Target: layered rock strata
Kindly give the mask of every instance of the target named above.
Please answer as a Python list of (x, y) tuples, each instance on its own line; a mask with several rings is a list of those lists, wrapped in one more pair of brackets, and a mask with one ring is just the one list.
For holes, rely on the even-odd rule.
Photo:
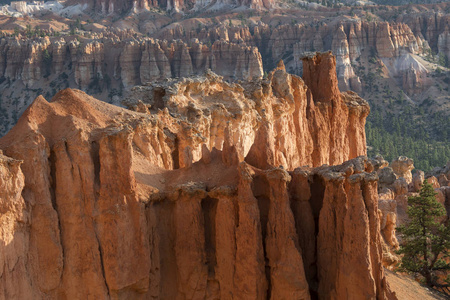
[[(281, 25), (273, 29), (265, 24), (258, 24), (252, 28), (244, 27), (227, 27), (223, 26), (207, 30), (186, 32), (182, 26), (175, 26), (161, 31), (157, 36), (161, 39), (188, 39), (197, 38), (203, 42), (209, 42), (221, 39), (236, 43), (243, 42), (249, 45), (257, 46), (265, 62), (272, 64), (283, 58), (289, 71), (296, 74), (301, 74), (302, 66), (301, 59), (307, 52), (331, 50), (337, 58), (337, 71), (341, 90), (353, 90), (360, 93), (363, 87), (356, 68), (361, 60), (367, 60), (376, 56), (382, 60), (385, 66), (398, 81), (398, 84), (408, 92), (419, 91), (425, 89), (424, 78), (428, 73), (421, 63), (415, 59), (414, 55), (422, 54), (429, 50), (428, 39), (418, 32), (414, 31), (405, 23), (369, 22), (356, 20), (328, 23), (321, 22)], [(445, 30), (443, 30), (440, 46), (444, 53), (447, 46)], [(437, 46), (432, 48), (438, 52)]]
[[(0, 294), (7, 298), (32, 298), (195, 299), (342, 299), (346, 298), (395, 299), (386, 281), (381, 264), (382, 256), (377, 197), (377, 179), (372, 163), (362, 156), (337, 166), (292, 168), (294, 163), (300, 164), (302, 159), (314, 161), (304, 150), (296, 149), (306, 158), (285, 156), (285, 168), (274, 166), (283, 151), (283, 139), (272, 127), (284, 128), (280, 120), (268, 118), (282, 116), (288, 123), (292, 117), (291, 136), (299, 136), (298, 128), (308, 128), (310, 121), (317, 128), (308, 147), (317, 154), (320, 146), (333, 151), (322, 159), (339, 161), (361, 153), (338, 156), (332, 153), (344, 151), (353, 136), (356, 144), (365, 144), (364, 135), (351, 134), (341, 137), (342, 143), (328, 147), (314, 142), (328, 127), (334, 106), (345, 112), (345, 94), (328, 94), (331, 98), (314, 99), (320, 92), (306, 86), (300, 78), (287, 74), (280, 63), (263, 86), (252, 90), (255, 98), (247, 98), (242, 88), (231, 97), (229, 88), (217, 79), (195, 104), (184, 106), (189, 98), (186, 81), (184, 93), (167, 97), (187, 109), (186, 119), (165, 107), (156, 114), (150, 114), (152, 107), (141, 102), (136, 106), (145, 113), (130, 111), (98, 101), (79, 91), (67, 89), (59, 93), (49, 103), (42, 97), (37, 98), (10, 132), (0, 140), (0, 147), (9, 158), (0, 155), (2, 225), (1, 246), (6, 250), (1, 252)], [(221, 113), (210, 128), (217, 128), (214, 144), (194, 130), (200, 128), (198, 106), (218, 105), (218, 98), (222, 103), (210, 114)], [(249, 119), (254, 114), (258, 129), (246, 155), (232, 119)], [(335, 60), (327, 53), (305, 61), (311, 75), (321, 74), (324, 85)], [(222, 98), (208, 96), (213, 88), (221, 92)], [(309, 114), (288, 115), (303, 110), (309, 105)], [(201, 155), (195, 156), (196, 142), (201, 146)], [(354, 125), (340, 128), (345, 132), (351, 132)], [(239, 93), (241, 102), (231, 102)], [(255, 111), (240, 110), (246, 105)], [(189, 84), (195, 92), (196, 82)], [(350, 116), (341, 119), (359, 120)], [(204, 129), (209, 126), (204, 118)]]
[(266, 10), (271, 8), (275, 5), (273, 0), (190, 0), (125, 0), (106, 0), (102, 1), (88, 0), (84, 0), (80, 1), (71, 1), (72, 4), (83, 4), (88, 6), (88, 8), (96, 13), (100, 13), (105, 15), (130, 13), (136, 13), (150, 10), (152, 8), (158, 8), (170, 12), (192, 12), (213, 7), (217, 9), (240, 7), (245, 7), (257, 10)]
[(197, 40), (187, 43), (177, 40), (170, 42), (146, 38), (122, 41), (116, 36), (107, 38), (83, 42), (63, 38), (50, 40), (48, 36), (37, 41), (17, 39), (1, 39), (0, 44), (0, 52), (3, 57), (0, 66), (0, 78), (10, 81), (20, 80), (29, 88), (36, 88), (42, 85), (42, 79), (54, 74), (59, 75), (64, 74), (67, 83), (73, 78), (78, 88), (83, 89), (106, 86), (107, 89), (111, 89), (111, 84), (116, 82), (125, 86), (129, 87), (154, 80), (170, 77), (186, 77), (196, 74), (203, 74), (208, 68), (228, 78), (245, 79), (262, 78), (263, 72), (261, 56), (257, 48), (224, 41), (217, 41), (209, 47)]
[[(426, 46), (426, 39), (421, 35), (415, 35), (405, 23), (395, 24), (357, 21), (359, 22), (344, 22), (334, 26), (320, 25), (313, 28), (304, 24), (279, 26), (273, 30), (263, 23), (252, 28), (222, 26), (199, 30), (187, 30), (180, 26), (173, 26), (151, 34), (160, 40), (145, 38), (134, 38), (132, 33), (110, 33), (90, 34), (90, 38), (80, 44), (77, 40), (66, 38), (45, 38), (35, 41), (27, 39), (2, 39), (0, 43), (1, 62), (0, 69), (0, 76), (12, 81), (20, 79), (30, 87), (44, 75), (42, 71), (47, 64), (53, 64), (48, 72), (58, 74), (63, 71), (69, 74), (71, 65), (75, 70), (75, 80), (79, 88), (85, 89), (95, 79), (97, 74), (111, 73), (126, 86), (130, 86), (165, 77), (183, 77), (202, 73), (208, 68), (225, 77), (248, 78), (259, 77), (263, 75), (261, 54), (266, 61), (273, 63), (284, 58), (290, 72), (301, 74), (302, 65), (300, 59), (305, 52), (331, 50), (337, 56), (340, 89), (347, 90), (361, 91), (360, 79), (355, 74), (354, 66), (361, 56), (366, 57), (375, 52), (393, 72), (396, 77), (405, 78), (401, 73), (412, 68), (422, 74), (423, 70), (417, 61), (411, 59), (409, 55), (422, 54)], [(443, 31), (439, 45), (442, 53), (447, 52), (445, 35), (447, 31)]]
[[(289, 73), (302, 75), (302, 59), (306, 52), (332, 50), (336, 57), (339, 86), (341, 91), (368, 92), (372, 82), (369, 78), (376, 73), (384, 78), (392, 78), (403, 91), (415, 100), (422, 100), (415, 97), (428, 89), (433, 83), (429, 77), (429, 72), (419, 57), (429, 53), (430, 45), (434, 51), (446, 55), (448, 49), (444, 17), (439, 20), (440, 43), (432, 32), (423, 36), (428, 24), (414, 25), (411, 20), (405, 18), (404, 23), (368, 22), (357, 20), (348, 20), (328, 23), (320, 22), (289, 25), (270, 26), (261, 22), (251, 27), (230, 25), (226, 21), (219, 24), (209, 24), (204, 20), (196, 26), (185, 26), (184, 21), (160, 28), (151, 20), (139, 27), (142, 32), (138, 34), (131, 29), (96, 32), (80, 31), (77, 38), (70, 36), (27, 39), (23, 37), (3, 37), (0, 41), (0, 86), (9, 97), (1, 99), (0, 132), (4, 134), (17, 120), (17, 116), (21, 114), (37, 95), (41, 93), (51, 97), (59, 90), (68, 87), (81, 89), (103, 100), (117, 104), (121, 96), (125, 95), (131, 87), (147, 83), (164, 78), (178, 78), (202, 74), (209, 69), (231, 81), (260, 78), (282, 58)], [(370, 60), (376, 58), (376, 65), (368, 65)]]

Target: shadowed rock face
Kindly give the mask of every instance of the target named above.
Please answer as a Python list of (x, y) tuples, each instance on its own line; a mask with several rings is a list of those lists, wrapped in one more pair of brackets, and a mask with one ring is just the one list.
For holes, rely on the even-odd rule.
[[(364, 122), (368, 112), (367, 103), (353, 94), (330, 94), (331, 98), (314, 99), (314, 92), (298, 77), (287, 74), (281, 64), (263, 81), (250, 82), (243, 86), (229, 85), (212, 75), (202, 81), (183, 81), (161, 94), (162, 85), (158, 87), (158, 103), (165, 109), (151, 115), (152, 107), (137, 101), (136, 108), (147, 113), (127, 110), (98, 101), (80, 91), (67, 89), (58, 93), (50, 103), (40, 96), (30, 106), (13, 129), (0, 140), (0, 147), (9, 158), (0, 155), (0, 205), (1, 219), (0, 294), (8, 298), (29, 298), (198, 299), (316, 299), (395, 299), (386, 282), (381, 265), (381, 247), (377, 198), (377, 178), (371, 165), (364, 156), (365, 148), (351, 149), (349, 145), (365, 145)], [(332, 63), (315, 65), (310, 74), (330, 74), (334, 58), (329, 54), (318, 54), (313, 60)], [(305, 163), (316, 166), (326, 163), (341, 165), (296, 168)], [(338, 91), (336, 86), (326, 90)]]
[(72, 4), (86, 4), (94, 11), (98, 13), (108, 14), (117, 13), (135, 12), (143, 10), (147, 10), (150, 8), (159, 8), (171, 12), (177, 12), (203, 9), (208, 6), (215, 5), (219, 7), (224, 6), (235, 7), (244, 6), (252, 9), (261, 10), (265, 10), (271, 8), (274, 2), (273, 0), (137, 0), (139, 1), (131, 0), (106, 0), (102, 1), (90, 0), (75, 1), (71, 0)]
[[(168, 41), (147, 38), (135, 39), (130, 40), (130, 36), (121, 37), (112, 33), (104, 33), (103, 39), (95, 39), (91, 42), (81, 43), (77, 40), (66, 41), (62, 38), (52, 38), (46, 37), (38, 40), (2, 39), (0, 43), (0, 50), (3, 55), (0, 68), (0, 76), (11, 81), (20, 80), (25, 86), (38, 88), (43, 77), (64, 72), (67, 77), (74, 70), (73, 80), (80, 89), (87, 89), (95, 82), (99, 83), (106, 80), (110, 85), (116, 81), (128, 87), (162, 78), (179, 77), (187, 77), (196, 74), (202, 74), (207, 68), (215, 71), (228, 78), (249, 79), (262, 77), (263, 73), (261, 56), (256, 47), (248, 46), (222, 40), (208, 46), (195, 40), (188, 43), (180, 40)], [(51, 56), (51, 61), (46, 60), (44, 53)]]

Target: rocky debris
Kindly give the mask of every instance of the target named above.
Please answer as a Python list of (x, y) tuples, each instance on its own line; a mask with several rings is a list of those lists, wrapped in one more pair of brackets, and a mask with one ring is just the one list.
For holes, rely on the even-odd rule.
[[(303, 137), (297, 133), (317, 128), (312, 136), (321, 136), (320, 130), (328, 131), (328, 117), (334, 115), (329, 102), (344, 112), (367, 114), (368, 107), (353, 94), (331, 95), (332, 99), (314, 100), (300, 78), (287, 74), (280, 65), (264, 83), (255, 84), (253, 90), (228, 84), (212, 74), (206, 79), (180, 82), (158, 99), (161, 110), (142, 113), (127, 110), (98, 101), (80, 91), (67, 89), (58, 93), (49, 103), (41, 96), (27, 109), (15, 127), (0, 140), (0, 149), (13, 160), (0, 155), (1, 210), (9, 216), (2, 224), (2, 270), (0, 277), (0, 293), (8, 297), (35, 298), (108, 298), (216, 299), (319, 298), (324, 299), (363, 298), (396, 299), (389, 289), (382, 266), (382, 243), (377, 197), (377, 176), (371, 161), (362, 156), (335, 166), (291, 168), (303, 159), (316, 166), (311, 157), (291, 157), (286, 153), (310, 153), (303, 150), (287, 151), (283, 139)], [(329, 54), (318, 54), (310, 74), (332, 74), (322, 69), (333, 66), (334, 61)], [(364, 135), (353, 134), (354, 142), (344, 135), (339, 139), (344, 147), (349, 143), (365, 145)], [(242, 149), (264, 149), (267, 144), (269, 149), (259, 157), (255, 151), (251, 160), (246, 158)], [(322, 155), (331, 163), (345, 160), (351, 151), (343, 155)], [(319, 153), (325, 141), (309, 144), (312, 153)], [(242, 144), (240, 131), (256, 137)], [(321, 119), (308, 120), (305, 112), (308, 108)], [(214, 131), (215, 138), (205, 138), (200, 133)], [(350, 127), (365, 126), (364, 117)], [(240, 128), (232, 121), (235, 117), (243, 123)], [(206, 116), (216, 115), (210, 125)], [(342, 148), (330, 148), (335, 152), (347, 151)], [(289, 126), (303, 131), (290, 132)], [(195, 151), (199, 145), (202, 157)]]

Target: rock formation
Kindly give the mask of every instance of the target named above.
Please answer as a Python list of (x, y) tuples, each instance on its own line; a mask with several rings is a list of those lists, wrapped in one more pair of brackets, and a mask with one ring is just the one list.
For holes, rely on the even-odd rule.
[[(157, 79), (169, 77), (186, 77), (196, 74), (201, 74), (209, 68), (223, 76), (241, 79), (261, 78), (263, 73), (261, 56), (256, 48), (222, 41), (218, 41), (209, 47), (197, 41), (192, 42), (190, 46), (181, 41), (166, 42), (147, 38), (129, 41), (122, 41), (113, 36), (101, 42), (99, 40), (83, 43), (75, 39), (71, 40), (42, 38), (36, 41), (3, 39), (0, 44), (0, 53), (4, 53), (4, 62), (0, 67), (0, 77), (10, 81), (22, 80), (24, 84), (30, 88), (35, 88), (39, 86), (42, 78), (54, 73), (59, 75), (63, 72), (70, 74), (71, 68), (75, 70), (73, 77), (78, 88), (85, 89), (94, 84), (99, 85), (106, 83), (103, 74), (114, 74), (114, 78), (109, 78), (109, 85), (115, 79), (126, 87), (129, 87)], [(45, 75), (43, 71), (48, 66), (49, 74)], [(48, 56), (46, 61), (44, 53)]]
[(436, 169), (426, 174), (422, 171), (416, 170), (413, 176), (411, 172), (414, 168), (413, 160), (403, 156), (393, 160), (390, 167), (385, 163), (380, 164), (383, 158), (380, 157), (370, 162), (374, 165), (381, 164), (381, 167), (377, 171), (379, 178), (378, 192), (379, 194), (380, 224), (381, 232), (384, 240), (383, 251), (383, 264), (388, 267), (397, 263), (399, 259), (393, 250), (398, 249), (399, 243), (396, 236), (396, 232), (395, 228), (408, 222), (407, 210), (408, 206), (408, 197), (417, 195), (426, 179), (433, 187), (436, 193), (436, 198), (440, 203), (444, 205), (447, 211), (447, 216), (441, 217), (444, 222), (450, 215), (450, 188), (448, 178), (450, 174), (450, 165)]
[[(381, 71), (385, 80), (394, 79), (398, 86), (415, 101), (422, 101), (425, 96), (416, 97), (434, 84), (430, 78), (430, 72), (418, 56), (428, 54), (430, 47), (435, 51), (448, 56), (448, 29), (444, 26), (446, 18), (437, 18), (439, 37), (426, 28), (436, 26), (430, 23), (418, 25), (411, 19), (405, 17), (397, 22), (368, 22), (360, 20), (343, 20), (304, 22), (271, 26), (260, 21), (251, 25), (231, 25), (225, 20), (212, 19), (181, 21), (170, 24), (151, 19), (139, 24), (129, 25), (138, 32), (131, 30), (77, 31), (77, 38), (70, 35), (26, 38), (21, 35), (17, 37), (1, 37), (0, 42), (0, 86), (9, 97), (1, 99), (4, 115), (0, 114), (0, 133), (5, 134), (17, 120), (19, 116), (38, 94), (43, 94), (50, 98), (59, 90), (68, 87), (81, 89), (102, 100), (117, 104), (121, 96), (126, 95), (130, 88), (164, 78), (178, 78), (202, 74), (209, 69), (231, 81), (261, 78), (274, 67), (277, 62), (282, 59), (288, 72), (299, 75), (303, 72), (301, 58), (311, 51), (322, 51), (331, 50), (336, 56), (336, 66), (340, 91), (352, 90), (368, 97), (369, 86), (373, 83), (370, 76)], [(213, 7), (220, 4), (207, 1), (196, 3), (192, 1), (167, 1), (163, 3), (143, 1), (111, 1), (95, 3), (94, 9), (100, 11), (118, 11), (135, 7), (140, 10), (162, 5), (203, 9), (203, 5)], [(256, 1), (258, 6), (271, 6), (270, 1)], [(377, 58), (377, 65), (367, 66), (369, 60)], [(244, 5), (254, 5), (248, 1)]]
[[(336, 65), (335, 59), (329, 52), (304, 61), (309, 70), (304, 77), (305, 82), (297, 76), (288, 74), (282, 64), (268, 75), (268, 80), (256, 80), (245, 82), (241, 85), (224, 82), (222, 78), (210, 73), (205, 77), (134, 87), (125, 103), (129, 107), (137, 106), (140, 100), (149, 105), (153, 112), (164, 109), (161, 113), (169, 116), (186, 116), (186, 122), (178, 129), (170, 129), (179, 133), (178, 144), (179, 167), (185, 167), (202, 157), (202, 143), (210, 148), (222, 149), (226, 130), (241, 160), (245, 159), (254, 166), (262, 168), (282, 165), (290, 170), (300, 165), (320, 166), (324, 164), (337, 164), (366, 153), (364, 123), (369, 111), (367, 102), (351, 92), (339, 93), (335, 69)], [(221, 103), (217, 103), (215, 99), (221, 99)]]
[(411, 170), (414, 169), (413, 160), (403, 156), (396, 158), (392, 161), (391, 166), (396, 175), (405, 179), (407, 184), (410, 184), (412, 181), (412, 175)]
[(243, 6), (251, 9), (260, 10), (266, 10), (271, 8), (275, 5), (273, 0), (224, 0), (185, 0), (133, 0), (106, 0), (102, 1), (84, 0), (82, 1), (71, 1), (72, 4), (85, 4), (93, 11), (104, 15), (119, 14), (123, 14), (128, 12), (135, 13), (146, 11), (152, 8), (157, 8), (171, 12), (183, 12), (196, 11), (207, 8), (215, 5), (217, 8), (228, 7), (230, 8)]
[[(42, 97), (37, 98), (7, 135), (0, 139), (0, 147), (8, 157), (0, 155), (0, 207), (2, 215), (0, 294), (7, 298), (48, 298), (181, 299), (344, 299), (350, 297), (376, 299), (396, 299), (386, 281), (381, 263), (382, 251), (377, 198), (377, 177), (372, 163), (365, 157), (355, 157), (365, 152), (364, 121), (369, 107), (354, 94), (339, 94), (332, 55), (326, 53), (304, 60), (310, 75), (304, 80), (286, 73), (282, 64), (270, 74), (267, 81), (248, 82), (245, 89), (237, 84), (231, 85), (211, 74), (208, 79), (180, 81), (172, 89), (153, 86), (152, 103), (137, 102), (138, 112), (116, 107), (97, 100), (80, 91), (68, 89), (61, 91), (49, 103)], [(338, 166), (297, 167), (306, 162), (313, 166), (325, 163), (338, 164), (350, 158), (355, 158)], [(319, 77), (325, 92), (318, 91), (312, 83), (313, 76)], [(333, 133), (335, 142), (330, 143), (328, 133)]]
[[(365, 60), (377, 56), (399, 81), (407, 91), (413, 91), (425, 88), (424, 79), (427, 73), (422, 64), (411, 55), (422, 54), (427, 49), (427, 41), (423, 36), (413, 32), (407, 24), (401, 23), (373, 22), (357, 20), (334, 22), (328, 24), (321, 22), (280, 25), (272, 29), (266, 24), (258, 24), (252, 28), (244, 27), (230, 27), (222, 26), (198, 32), (193, 30), (188, 31), (179, 26), (161, 30), (157, 36), (161, 39), (178, 39), (189, 40), (197, 37), (201, 42), (213, 41), (222, 39), (235, 43), (244, 43), (257, 46), (265, 62), (274, 63), (283, 59), (289, 72), (302, 75), (302, 66), (301, 59), (307, 52), (331, 50), (336, 55), (339, 86), (343, 91), (350, 90), (358, 92), (362, 91), (361, 79), (356, 75), (357, 71), (355, 67), (361, 59)], [(413, 71), (415, 71), (416, 81), (413, 80)]]
[(448, 39), (447, 41), (449, 27), (448, 26), (450, 20), (450, 16), (446, 14), (430, 12), (425, 12), (421, 14), (401, 14), (395, 21), (407, 24), (415, 34), (423, 40), (426, 40), (429, 47), (438, 53), (444, 53), (449, 59), (448, 52)]

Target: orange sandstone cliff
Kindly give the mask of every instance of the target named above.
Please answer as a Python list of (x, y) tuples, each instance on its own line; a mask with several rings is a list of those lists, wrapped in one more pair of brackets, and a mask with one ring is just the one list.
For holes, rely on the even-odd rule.
[(396, 299), (386, 281), (382, 267), (382, 248), (378, 210), (377, 177), (372, 164), (366, 157), (364, 125), (370, 107), (354, 93), (340, 93), (337, 84), (334, 58), (329, 52), (304, 59), (305, 79), (287, 73), (281, 63), (266, 79), (230, 85), (212, 73), (200, 78), (138, 88), (128, 102), (135, 112), (100, 102), (80, 91), (67, 89), (58, 93), (49, 103), (41, 96), (27, 109), (15, 127), (0, 140), (0, 236), (0, 299), (76, 299), (81, 298), (112, 299)]

